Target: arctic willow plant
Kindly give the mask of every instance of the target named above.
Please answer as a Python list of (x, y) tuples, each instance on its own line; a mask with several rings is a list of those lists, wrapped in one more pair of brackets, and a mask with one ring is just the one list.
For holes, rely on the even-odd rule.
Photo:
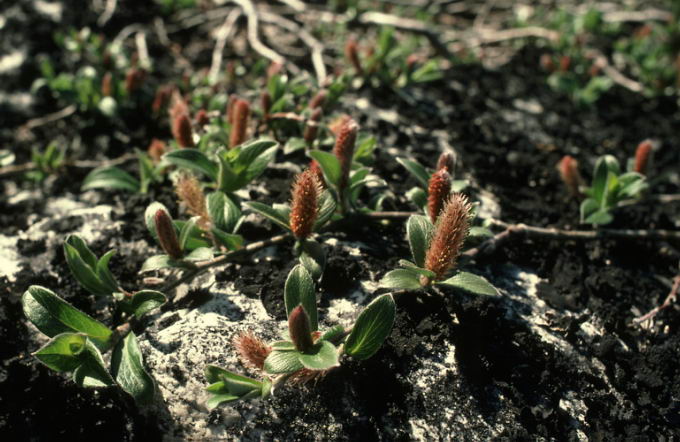
[[(469, 183), (465, 180), (452, 180), (452, 176), (454, 171), (455, 160), (453, 154), (449, 152), (444, 152), (439, 156), (435, 170), (431, 171), (426, 168), (416, 161), (404, 158), (397, 158), (397, 160), (417, 181), (419, 185), (409, 190), (406, 195), (417, 207), (428, 213), (428, 209), (432, 209), (428, 201), (433, 178), (437, 180), (435, 183), (441, 183), (446, 176), (447, 179), (449, 192), (461, 192)], [(434, 177), (438, 174), (438, 178)]]
[(458, 271), (451, 275), (470, 228), (471, 207), (466, 197), (460, 194), (453, 194), (445, 203), (434, 225), (427, 216), (413, 215), (407, 220), (407, 235), (412, 255), (413, 261), (401, 260), (399, 265), (403, 268), (389, 271), (380, 282), (382, 287), (397, 289), (418, 289), (435, 284), (441, 284), (454, 287), (477, 294), (488, 295), (496, 295), (497, 291), (486, 279), (468, 272)]
[[(322, 174), (326, 185), (337, 205), (342, 215), (350, 211), (359, 209), (358, 202), (359, 194), (364, 186), (370, 182), (369, 175), (370, 169), (355, 161), (357, 157), (356, 146), (358, 131), (358, 124), (352, 119), (347, 117), (338, 130), (332, 154), (321, 150), (312, 150), (309, 154), (313, 159), (314, 168), (318, 167)], [(362, 143), (361, 147), (370, 153), (375, 146), (370, 140), (367, 144)], [(375, 204), (379, 204), (380, 200)]]
[(336, 206), (335, 202), (328, 191), (324, 191), (319, 178), (310, 168), (296, 176), (292, 189), (291, 205), (279, 204), (272, 206), (253, 201), (245, 203), (247, 207), (263, 216), (292, 233), (296, 240), (294, 252), (299, 257), (300, 261), (316, 279), (320, 278), (324, 269), (326, 260), (322, 245), (310, 238), (312, 234), (326, 224), (334, 214)]
[(243, 239), (237, 232), (243, 219), (240, 209), (225, 193), (217, 191), (204, 195), (199, 183), (193, 176), (183, 176), (177, 181), (176, 192), (191, 214), (195, 215), (187, 221), (173, 220), (165, 206), (158, 202), (150, 203), (145, 212), (145, 222), (150, 233), (165, 253), (147, 258), (142, 267), (142, 272), (166, 268), (191, 269), (195, 268), (195, 262), (212, 259), (215, 253), (239, 249), (243, 244)]
[(244, 363), (261, 373), (261, 380), (246, 377), (209, 364), (205, 370), (206, 378), (211, 385), (205, 389), (210, 393), (206, 405), (211, 409), (221, 404), (241, 400), (267, 397), (273, 388), (286, 382), (303, 383), (322, 377), (330, 370), (340, 365), (343, 354), (359, 360), (368, 359), (376, 353), (389, 335), (396, 313), (396, 307), (392, 296), (388, 294), (380, 296), (371, 302), (360, 314), (352, 327), (335, 326), (321, 333), (319, 327), (314, 281), (303, 265), (297, 265), (290, 273), (285, 284), (284, 297), (288, 320), (288, 334), (282, 340), (267, 344), (248, 332), (235, 337), (234, 345)]
[[(25, 315), (38, 330), (51, 339), (33, 355), (52, 370), (72, 373), (74, 383), (84, 387), (101, 387), (118, 385), (140, 404), (148, 403), (153, 399), (155, 388), (153, 380), (145, 370), (135, 335), (126, 327), (113, 330), (75, 308), (49, 289), (39, 286), (32, 286), (22, 295), (22, 304)], [(158, 291), (144, 290), (130, 293), (122, 288), (110, 272), (108, 264), (115, 251), (110, 251), (98, 259), (81, 238), (71, 234), (64, 243), (64, 251), (69, 268), (81, 286), (96, 296), (111, 297), (115, 304), (116, 310), (124, 319), (139, 318), (151, 310), (160, 306), (166, 301), (166, 297)], [(106, 368), (102, 354), (112, 350), (110, 368)]]

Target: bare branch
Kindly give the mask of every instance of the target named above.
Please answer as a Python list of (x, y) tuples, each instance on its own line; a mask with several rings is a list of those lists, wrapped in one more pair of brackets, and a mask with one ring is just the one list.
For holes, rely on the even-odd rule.
[(656, 307), (647, 313), (639, 317), (635, 318), (632, 322), (633, 325), (639, 324), (652, 319), (661, 311), (667, 308), (676, 302), (678, 292), (680, 288), (680, 275), (673, 277), (673, 284), (671, 289), (669, 293), (662, 304)]
[(221, 70), (224, 50), (227, 40), (233, 35), (236, 28), (235, 25), (237, 21), (242, 15), (240, 9), (233, 9), (231, 12), (217, 31), (216, 36), (216, 41), (212, 56), (212, 60), (209, 75), (210, 82), (214, 84), (217, 80)]
[(264, 57), (270, 59), (271, 61), (284, 64), (285, 60), (283, 57), (262, 43), (259, 38), (259, 14), (251, 0), (234, 0), (242, 9), (247, 18), (248, 25), (247, 32), (247, 38), (251, 48)]

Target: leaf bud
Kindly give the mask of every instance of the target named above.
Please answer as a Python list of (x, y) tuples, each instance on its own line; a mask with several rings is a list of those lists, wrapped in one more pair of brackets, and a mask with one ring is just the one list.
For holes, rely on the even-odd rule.
[(180, 259), (184, 256), (180, 246), (176, 231), (171, 218), (165, 210), (159, 209), (154, 216), (154, 220), (157, 236), (161, 247), (167, 255), (174, 259)]
[(299, 305), (291, 311), (288, 319), (289, 333), (292, 342), (297, 350), (303, 353), (308, 352), (313, 347), (313, 343), (310, 324), (308, 315), (302, 306), (303, 305)]

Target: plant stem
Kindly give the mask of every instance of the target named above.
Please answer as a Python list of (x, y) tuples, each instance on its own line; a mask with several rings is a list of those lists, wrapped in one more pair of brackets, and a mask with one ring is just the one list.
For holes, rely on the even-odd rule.
[(240, 249), (232, 251), (211, 260), (202, 262), (196, 265), (196, 268), (186, 272), (181, 276), (175, 280), (170, 282), (160, 290), (165, 293), (174, 289), (183, 283), (191, 280), (210, 268), (231, 262), (240, 256), (249, 254), (269, 246), (278, 244), (292, 237), (289, 233), (275, 236), (266, 240), (258, 241), (250, 244)]
[(656, 307), (647, 313), (641, 316), (636, 318), (632, 321), (632, 325), (636, 325), (646, 321), (654, 318), (659, 312), (673, 304), (677, 299), (677, 295), (680, 288), (680, 275), (673, 277), (673, 284), (671, 289), (669, 293), (662, 304)]

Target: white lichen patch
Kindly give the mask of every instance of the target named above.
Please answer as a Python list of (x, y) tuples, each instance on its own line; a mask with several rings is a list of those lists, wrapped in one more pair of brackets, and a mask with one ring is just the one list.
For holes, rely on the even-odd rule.
[(14, 275), (21, 270), (20, 255), (16, 252), (17, 237), (13, 237), (2, 235), (0, 235), (0, 277), (7, 277), (10, 282), (16, 281)]

